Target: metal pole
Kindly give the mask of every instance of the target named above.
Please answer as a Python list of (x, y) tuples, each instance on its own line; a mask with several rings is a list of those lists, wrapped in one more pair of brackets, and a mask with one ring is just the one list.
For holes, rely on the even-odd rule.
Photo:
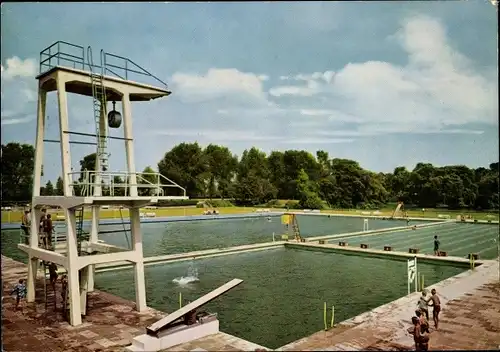
[(410, 273), (408, 269), (409, 265), (409, 260), (407, 260), (407, 293), (409, 296), (410, 292)]

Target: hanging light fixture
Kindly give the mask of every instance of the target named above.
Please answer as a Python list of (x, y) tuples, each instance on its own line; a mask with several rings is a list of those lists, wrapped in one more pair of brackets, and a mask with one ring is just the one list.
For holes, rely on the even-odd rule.
[(120, 112), (116, 111), (115, 106), (116, 102), (114, 101), (112, 102), (113, 106), (113, 110), (108, 113), (108, 124), (110, 128), (118, 128), (121, 126), (122, 118)]

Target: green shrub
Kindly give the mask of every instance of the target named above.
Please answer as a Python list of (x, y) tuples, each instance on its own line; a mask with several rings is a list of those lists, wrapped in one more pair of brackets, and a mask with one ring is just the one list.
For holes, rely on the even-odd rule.
[(288, 209), (299, 209), (301, 208), (298, 201), (292, 200), (290, 200), (286, 202), (285, 207)]
[(267, 207), (272, 208), (278, 208), (282, 207), (282, 205), (279, 200), (275, 199), (269, 201), (263, 206)]
[(193, 206), (197, 205), (197, 201), (195, 200), (187, 199), (189, 200), (159, 200), (158, 203), (158, 207), (176, 207), (189, 206)]

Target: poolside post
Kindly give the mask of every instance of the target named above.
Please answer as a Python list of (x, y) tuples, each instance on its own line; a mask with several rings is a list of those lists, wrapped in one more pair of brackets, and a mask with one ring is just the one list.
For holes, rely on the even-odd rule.
[(418, 292), (418, 281), (419, 283), (418, 277), (417, 262), (417, 258), (415, 255), (414, 259), (415, 263), (415, 292)]
[(274, 231), (272, 235), (273, 237), (273, 242), (275, 242), (275, 233)]
[(179, 309), (182, 308), (182, 292), (179, 292)]
[(327, 304), (328, 303), (324, 302), (324, 321), (325, 331), (328, 330), (327, 321)]
[(331, 323), (331, 327), (335, 326), (334, 325), (334, 315), (335, 311), (334, 310), (334, 306), (332, 306), (332, 314)]

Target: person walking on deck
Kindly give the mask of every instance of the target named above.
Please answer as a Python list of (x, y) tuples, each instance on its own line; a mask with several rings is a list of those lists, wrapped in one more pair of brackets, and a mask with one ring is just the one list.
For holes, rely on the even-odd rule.
[(435, 325), (436, 330), (438, 330), (439, 319), (439, 315), (441, 308), (441, 304), (439, 296), (438, 297), (437, 292), (434, 288), (431, 291), (432, 297), (431, 295), (430, 300), (432, 300), (433, 312), (433, 318)]

